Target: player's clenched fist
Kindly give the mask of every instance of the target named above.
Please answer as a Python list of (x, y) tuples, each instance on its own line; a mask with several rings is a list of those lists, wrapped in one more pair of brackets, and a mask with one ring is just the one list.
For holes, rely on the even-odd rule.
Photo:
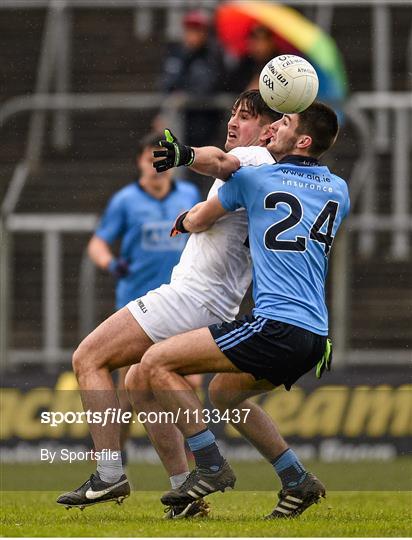
[(158, 173), (163, 172), (171, 168), (181, 166), (189, 166), (193, 163), (195, 156), (194, 149), (189, 146), (181, 144), (169, 129), (165, 129), (165, 139), (160, 140), (159, 145), (164, 149), (153, 152), (154, 158), (162, 158), (153, 162), (154, 167)]

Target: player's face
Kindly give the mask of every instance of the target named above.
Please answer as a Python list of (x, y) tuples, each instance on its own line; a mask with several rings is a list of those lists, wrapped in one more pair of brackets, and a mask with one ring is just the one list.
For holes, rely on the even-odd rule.
[(237, 109), (233, 109), (227, 127), (227, 138), (225, 144), (225, 149), (229, 151), (237, 147), (245, 147), (254, 145), (259, 146), (264, 146), (265, 136), (264, 132), (266, 131), (266, 139), (267, 137), (268, 125), (262, 125), (262, 120), (260, 116), (253, 116), (247, 108), (242, 102)]
[(298, 125), (298, 114), (284, 114), (281, 119), (271, 124), (271, 138), (267, 147), (271, 154), (278, 160), (287, 155), (294, 153), (299, 136), (296, 132)]

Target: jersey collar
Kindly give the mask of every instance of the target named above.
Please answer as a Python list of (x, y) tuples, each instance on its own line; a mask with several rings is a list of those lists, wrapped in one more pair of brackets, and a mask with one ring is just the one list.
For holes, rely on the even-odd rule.
[(147, 196), (153, 199), (158, 201), (162, 201), (166, 199), (172, 192), (176, 191), (177, 188), (176, 183), (174, 179), (172, 179), (170, 187), (170, 189), (163, 198), (159, 199), (158, 199), (154, 197), (149, 193), (147, 191), (140, 183), (139, 178), (134, 179), (136, 184), (138, 188), (138, 189), (145, 193)]
[(319, 166), (319, 161), (315, 158), (307, 156), (297, 155), (287, 155), (279, 161), (277, 162), (278, 164), (289, 163), (300, 166)]

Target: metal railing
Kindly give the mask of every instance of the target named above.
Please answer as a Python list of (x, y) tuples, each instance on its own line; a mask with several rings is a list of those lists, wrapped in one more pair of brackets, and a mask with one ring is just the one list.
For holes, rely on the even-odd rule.
[[(408, 126), (411, 112), (412, 95), (390, 92), (390, 80), (391, 6), (405, 6), (405, 0), (284, 0), (284, 4), (306, 9), (312, 7), (317, 8), (312, 14), (315, 21), (327, 31), (332, 20), (334, 7), (370, 7), (372, 15), (371, 33), (374, 45), (371, 51), (371, 66), (374, 90), (380, 92), (353, 95), (345, 110), (358, 132), (362, 156), (356, 161), (352, 174), (351, 190), (352, 206), (362, 193), (362, 213), (351, 218), (346, 228), (347, 233), (336, 246), (338, 263), (334, 265), (336, 276), (333, 280), (334, 297), (341, 300), (334, 303), (331, 315), (337, 335), (338, 350), (347, 358), (352, 354), (347, 349), (347, 323), (348, 303), (345, 254), (349, 243), (347, 239), (353, 232), (358, 231), (361, 251), (366, 254), (373, 252), (377, 231), (392, 231), (392, 253), (395, 258), (404, 259), (409, 255), (410, 213), (408, 206), (410, 164), (408, 159), (411, 137)], [(8, 284), (9, 235), (17, 232), (18, 223), (13, 213), (28, 177), (40, 161), (45, 132), (45, 111), (53, 111), (52, 144), (59, 149), (70, 145), (70, 111), (89, 110), (158, 108), (163, 98), (158, 94), (70, 94), (71, 37), (72, 33), (70, 17), (72, 10), (86, 8), (134, 9), (135, 15), (135, 27), (138, 37), (147, 38), (153, 30), (152, 12), (157, 9), (167, 9), (165, 35), (170, 39), (179, 36), (181, 14), (186, 8), (201, 7), (211, 10), (219, 4), (218, 0), (19, 0), (18, 9), (48, 8), (34, 95), (14, 98), (4, 103), (0, 110), (0, 127), (17, 114), (28, 112), (32, 113), (25, 157), (15, 170), (2, 206), (0, 229), (2, 245), (0, 298), (0, 353), (4, 358), (7, 342)], [(393, 159), (393, 196), (390, 215), (375, 214), (374, 209), (377, 194), (375, 176), (373, 172), (375, 152), (390, 151)], [(172, 99), (162, 108), (171, 115), (170, 122), (178, 136), (182, 129), (180, 113), (185, 104)], [(58, 253), (60, 239), (46, 232), (45, 248), (47, 253)], [(227, 108), (232, 98), (223, 95), (217, 98), (210, 106)], [(2, 0), (0, 9), (16, 9), (16, 0)], [(51, 338), (47, 338), (51, 350), (59, 348)], [(390, 131), (392, 118), (395, 126), (393, 137)], [(408, 47), (412, 48), (412, 35), (411, 31)], [(373, 111), (373, 120), (366, 114)], [(57, 94), (49, 94), (54, 89)]]
[[(409, 204), (409, 175), (410, 171), (409, 154), (412, 140), (409, 128), (412, 110), (412, 93), (358, 93), (353, 95), (344, 108), (346, 115), (356, 128), (363, 148), (362, 159), (357, 159), (353, 173), (362, 180), (351, 183), (351, 194), (353, 207), (361, 191), (365, 188), (362, 211), (362, 223), (369, 224), (361, 233), (360, 238), (361, 249), (364, 254), (372, 252), (371, 245), (374, 241), (374, 230), (382, 230), (380, 223), (387, 223), (386, 216), (382, 216), (373, 211), (376, 189), (376, 176), (372, 174), (377, 148), (371, 143), (374, 134), (373, 121), (365, 114), (369, 111), (381, 110), (393, 115), (395, 127), (391, 142), (390, 152), (394, 174), (392, 178), (393, 196), (391, 213), (392, 221), (383, 228), (392, 232), (392, 253), (395, 258), (404, 259), (409, 255), (409, 244), (407, 233), (410, 213)], [(120, 94), (72, 94), (32, 95), (13, 98), (4, 103), (0, 110), (0, 130), (13, 116), (26, 112), (53, 111), (128, 110), (157, 109), (162, 106), (163, 110), (169, 115), (168, 122), (179, 137), (183, 130), (182, 121), (184, 108), (197, 102), (193, 98), (171, 97), (167, 100), (159, 93), (136, 93)], [(29, 172), (27, 161), (16, 168), (2, 207), (2, 214), (7, 215), (13, 212)], [(222, 94), (202, 104), (202, 107), (228, 109), (233, 101), (233, 96)]]
[[(14, 0), (3, 0), (0, 4), (0, 9), (36, 9), (47, 8), (42, 44), (38, 65), (35, 94), (40, 106), (33, 106), (25, 157), (20, 168), (15, 171), (16, 178), (13, 183), (23, 188), (25, 180), (32, 169), (40, 159), (44, 138), (45, 119), (44, 108), (41, 104), (44, 95), (49, 96), (54, 84), (57, 95), (56, 106), (47, 108), (54, 111), (54, 121), (52, 135), (52, 144), (59, 149), (68, 147), (71, 137), (69, 112), (73, 108), (58, 101), (65, 96), (70, 96), (71, 52), (72, 31), (71, 14), (74, 9), (92, 8), (135, 9), (135, 27), (142, 37), (148, 38), (153, 30), (152, 12), (159, 9), (166, 10), (167, 14), (165, 37), (169, 39), (176, 38), (181, 34), (181, 18), (184, 9), (203, 8), (212, 11), (220, 4), (221, 0), (19, 0), (18, 7)], [(311, 14), (313, 19), (326, 31), (330, 30), (334, 7), (370, 7), (372, 15), (372, 24), (371, 31), (373, 42), (371, 53), (371, 66), (373, 77), (373, 90), (383, 92), (390, 92), (391, 70), (390, 46), (391, 42), (391, 17), (390, 6), (405, 6), (404, 0), (283, 0), (283, 5), (298, 6), (302, 9), (316, 8), (316, 12)], [(389, 123), (387, 110), (375, 110), (376, 124), (373, 135), (376, 147), (382, 150), (388, 149), (390, 145)], [(365, 199), (365, 213), (372, 209), (375, 197), (374, 183), (368, 187)], [(366, 252), (372, 251), (374, 243), (373, 235), (364, 234), (361, 240), (362, 249)], [(21, 103), (12, 101), (7, 105), (19, 107)], [(408, 48), (412, 47), (412, 24)], [(7, 108), (2, 112), (6, 117), (9, 113)], [(404, 127), (400, 125), (399, 130), (404, 131)], [(176, 117), (174, 125), (179, 121)]]
[[(45, 262), (43, 312), (43, 347), (41, 351), (9, 351), (9, 361), (37, 361), (40, 357), (49, 362), (66, 360), (71, 352), (60, 349), (61, 315), (59, 311), (60, 269), (60, 235), (64, 232), (91, 232), (96, 222), (96, 217), (91, 215), (84, 216), (22, 215), (12, 213), (20, 191), (21, 181), (16, 180), (6, 196), (2, 209), (2, 224), (4, 253), (9, 253), (8, 235), (20, 232), (36, 232), (44, 235)], [(393, 252), (395, 256), (407, 256), (407, 236), (412, 229), (412, 219), (407, 207), (408, 165), (403, 164), (401, 174), (394, 178), (393, 187), (400, 190), (402, 196), (395, 197), (393, 212), (385, 216), (364, 212), (349, 219), (346, 228), (346, 234), (341, 234), (335, 247), (332, 283), (334, 300), (331, 311), (331, 318), (334, 329), (336, 358), (338, 362), (352, 361), (355, 357), (353, 351), (348, 350), (348, 331), (349, 293), (347, 276), (349, 236), (354, 232), (385, 231), (397, 232), (393, 237)], [(356, 159), (350, 179), (352, 206), (356, 205), (371, 177), (375, 152), (372, 144), (373, 122), (364, 112), (382, 107), (405, 117), (412, 111), (409, 97), (402, 94), (359, 94), (352, 97), (345, 109), (346, 117), (353, 125), (357, 134), (359, 154)], [(77, 110), (140, 109), (158, 106), (163, 96), (153, 94), (147, 95), (128, 94), (124, 95), (77, 95), (29, 96), (10, 100), (0, 110), (0, 125), (4, 126), (10, 118), (25, 111), (66, 109)], [(393, 362), (406, 361), (410, 358), (400, 351), (357, 351), (356, 356), (357, 360), (392, 358)], [(408, 140), (402, 128), (395, 132), (394, 147), (398, 147), (397, 161), (408, 161)], [(7, 273), (9, 269), (6, 257), (2, 257), (1, 274), (2, 284), (1, 291), (9, 290)], [(181, 110), (186, 105), (184, 100), (170, 102), (169, 108), (175, 118), (182, 118)], [(223, 95), (208, 104), (212, 107), (227, 108), (232, 102), (232, 97)], [(8, 320), (8, 302), (1, 301), (1, 320)], [(87, 321), (82, 323), (82, 327), (90, 327), (90, 320), (93, 316), (92, 302), (87, 302), (89, 313)], [(82, 260), (82, 275), (91, 277), (90, 267)], [(405, 143), (397, 141), (400, 136)], [(403, 241), (399, 241), (399, 232)]]
[[(42, 346), (39, 350), (29, 349), (15, 349), (6, 352), (7, 357), (2, 360), (15, 364), (35, 362), (50, 366), (60, 362), (70, 360), (72, 351), (61, 348), (62, 300), (63, 281), (62, 274), (62, 233), (89, 233), (93, 231), (97, 223), (97, 216), (93, 214), (12, 214), (6, 219), (4, 225), (9, 234), (24, 233), (41, 234), (43, 238), (43, 271), (42, 282), (43, 288), (42, 309)], [(94, 299), (94, 276), (83, 272), (84, 277), (91, 278), (87, 284), (83, 278), (81, 281), (79, 295), (79, 312)], [(6, 284), (10, 284), (10, 278), (2, 273), (2, 283), (6, 278)], [(82, 324), (83, 320), (80, 317), (79, 336), (83, 330)], [(5, 263), (10, 263), (10, 254)], [(9, 319), (6, 312), (5, 320)], [(81, 301), (83, 297), (85, 301)]]
[[(19, 0), (17, 7), (15, 0), (3, 0), (0, 4), (0, 9), (34, 9), (47, 8), (42, 47), (38, 65), (35, 94), (50, 93), (53, 81), (57, 94), (70, 92), (72, 26), (71, 13), (77, 9), (134, 9), (136, 34), (140, 39), (149, 38), (153, 30), (153, 11), (166, 10), (165, 38), (170, 40), (179, 38), (181, 34), (181, 21), (184, 10), (196, 8), (202, 8), (212, 11), (222, 2), (218, 0), (36, 0)], [(314, 8), (310, 13), (312, 19), (327, 32), (330, 33), (334, 7), (369, 7), (372, 15), (371, 34), (373, 44), (370, 61), (374, 91), (383, 92), (391, 91), (391, 43), (392, 39), (391, 16), (391, 6), (405, 6), (405, 0), (283, 0), (283, 4), (298, 7), (305, 12), (309, 9)], [(45, 116), (38, 110), (33, 116), (31, 121), (26, 160), (30, 157), (32, 162), (39, 158), (43, 140)], [(70, 142), (70, 116), (67, 111), (56, 109), (51, 143), (58, 148), (65, 148)], [(376, 126), (374, 132), (375, 143), (382, 151), (388, 148), (390, 140), (388, 115), (386, 111), (377, 110), (376, 115)], [(412, 24), (408, 48), (412, 47)]]
[[(412, 121), (412, 92), (398, 93), (382, 93), (358, 93), (353, 95), (348, 105), (355, 115), (360, 111), (376, 111), (385, 112), (394, 125), (392, 136), (389, 141), (389, 158), (393, 172), (391, 180), (392, 196), (389, 222), (387, 216), (374, 212), (377, 198), (377, 174), (371, 174), (368, 180), (367, 187), (364, 191), (362, 203), (362, 212), (357, 221), (360, 225), (360, 248), (363, 255), (371, 254), (374, 249), (377, 231), (387, 230), (392, 232), (392, 240), (391, 245), (392, 255), (395, 259), (404, 260), (409, 256), (410, 244), (408, 237), (411, 216), (410, 201), (410, 154), (412, 146), (412, 135), (410, 128)], [(379, 154), (380, 148), (371, 144), (374, 154)]]
[[(16, 167), (1, 207), (0, 218), (1, 245), (0, 272), (0, 339), (0, 359), (4, 366), (7, 361), (23, 362), (36, 361), (40, 358), (45, 358), (47, 362), (67, 360), (69, 352), (60, 350), (60, 326), (61, 314), (57, 313), (57, 288), (61, 286), (58, 275), (59, 271), (60, 233), (70, 231), (71, 217), (59, 216), (43, 216), (39, 220), (33, 215), (26, 215), (13, 214), (25, 184), (41, 154), (41, 143), (35, 146), (36, 150), (27, 155), (27, 159)], [(8, 342), (10, 311), (10, 269), (11, 233), (24, 232), (39, 232), (45, 235), (46, 268), (53, 269), (57, 272), (57, 277), (44, 280), (45, 295), (44, 300), (45, 311), (43, 315), (44, 324), (43, 347), (40, 351), (9, 351)], [(140, 94), (50, 94), (39, 94), (13, 98), (4, 103), (0, 108), (0, 129), (4, 128), (9, 120), (19, 114), (30, 112), (60, 111), (123, 110), (157, 109), (162, 106), (168, 114), (170, 125), (174, 126), (175, 133), (179, 136), (182, 132), (181, 111), (186, 104), (182, 98), (165, 100), (163, 95), (154, 93)], [(232, 96), (223, 94), (210, 101), (210, 106), (228, 109), (233, 101)], [(80, 220), (83, 232), (89, 232), (93, 229), (90, 225), (92, 219), (89, 215), (85, 220)], [(94, 308), (84, 301), (81, 312), (93, 314)], [(83, 316), (83, 327), (90, 328), (90, 317)], [(91, 272), (86, 262), (82, 265), (85, 275)], [(50, 223), (56, 225), (56, 234), (52, 234)], [(77, 223), (72, 232), (79, 231)]]

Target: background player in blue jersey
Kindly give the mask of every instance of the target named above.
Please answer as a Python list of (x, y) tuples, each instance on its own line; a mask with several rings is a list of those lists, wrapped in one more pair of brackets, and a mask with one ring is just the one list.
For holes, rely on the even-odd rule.
[[(189, 182), (173, 180), (171, 170), (158, 175), (152, 165), (152, 151), (158, 146), (159, 134), (149, 134), (140, 142), (136, 158), (138, 173), (138, 179), (120, 190), (112, 197), (103, 215), (100, 223), (88, 246), (89, 255), (96, 265), (112, 274), (116, 279), (116, 309), (120, 309), (132, 300), (161, 285), (170, 281), (172, 269), (179, 261), (186, 239), (182, 237), (176, 242), (169, 238), (170, 227), (177, 214), (199, 202), (200, 196), (196, 187)], [(116, 240), (121, 240), (119, 256), (115, 257), (111, 247)]]
[[(136, 163), (139, 178), (113, 195), (88, 246), (89, 255), (95, 264), (102, 269), (110, 272), (116, 280), (116, 309), (119, 310), (131, 301), (164, 284), (169, 282), (173, 268), (179, 261), (181, 253), (186, 243), (186, 238), (180, 236), (177, 242), (170, 238), (169, 231), (176, 215), (186, 209), (190, 208), (200, 200), (200, 194), (195, 186), (185, 181), (174, 181), (170, 170), (158, 175), (152, 165), (152, 151), (158, 146), (159, 134), (152, 133), (141, 139), (137, 150)], [(123, 410), (130, 410), (130, 404), (124, 389), (124, 379), (128, 368), (121, 368), (119, 372), (118, 383), (120, 405)], [(121, 423), (123, 448), (129, 429), (129, 423)], [(121, 243), (118, 258), (112, 252), (112, 245), (119, 239)]]
[[(328, 107), (316, 102), (303, 113), (287, 115), (272, 125), (272, 136), (268, 148), (277, 161), (274, 165), (242, 168), (231, 177), (214, 198), (196, 207), (176, 223), (175, 228), (181, 232), (196, 232), (204, 230), (227, 212), (244, 206), (248, 212), (250, 246), (254, 268), (253, 273), (255, 308), (252, 314), (239, 321), (219, 324), (177, 336), (152, 346), (146, 353), (139, 368), (132, 368), (126, 381), (127, 388), (133, 392), (133, 369), (144, 372), (157, 399), (164, 409), (175, 413), (178, 425), (194, 454), (196, 467), (183, 485), (165, 494), (162, 498), (164, 505), (187, 503), (213, 492), (234, 486), (235, 480), (233, 472), (220, 453), (212, 433), (200, 418), (201, 405), (182, 375), (203, 372), (226, 372), (214, 381), (213, 393), (225, 390), (226, 397), (218, 399), (218, 405), (243, 406), (247, 398), (283, 384), (288, 390), (297, 379), (317, 365), (320, 371), (330, 359), (330, 347), (327, 339), (328, 327), (324, 291), (329, 254), (336, 231), (349, 210), (349, 197), (346, 183), (319, 163), (318, 159), (335, 141), (338, 130), (336, 114)], [(260, 418), (258, 427), (250, 419), (236, 427), (271, 461), (283, 484), (277, 505), (269, 518), (297, 516), (326, 493), (323, 484), (304, 468), (278, 432), (276, 445), (268, 448), (264, 422)], [(212, 170), (223, 178), (235, 170), (238, 164), (213, 148), (192, 149), (176, 142), (164, 145), (166, 149), (165, 159), (177, 165), (186, 163), (173, 159), (178, 154), (199, 170)], [(185, 416), (178, 416), (178, 410), (190, 411)], [(268, 420), (267, 425), (272, 436), (273, 430)]]

